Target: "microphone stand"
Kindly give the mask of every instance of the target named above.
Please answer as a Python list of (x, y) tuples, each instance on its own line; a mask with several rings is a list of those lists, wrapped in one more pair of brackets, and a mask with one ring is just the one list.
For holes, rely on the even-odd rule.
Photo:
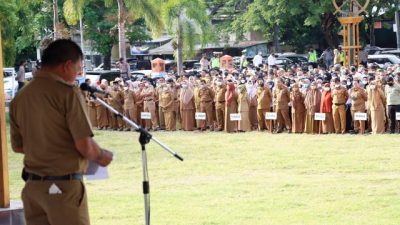
[(165, 150), (181, 161), (184, 159), (176, 153), (157, 139), (152, 136), (148, 131), (135, 123), (113, 108), (101, 99), (97, 98), (95, 91), (89, 90), (91, 97), (95, 100), (108, 109), (113, 113), (120, 117), (127, 123), (133, 127), (136, 131), (140, 133), (139, 140), (140, 146), (141, 144), (142, 156), (143, 178), (143, 192), (144, 196), (145, 216), (145, 224), (150, 225), (150, 186), (148, 172), (147, 162), (146, 145), (152, 140), (155, 142)]

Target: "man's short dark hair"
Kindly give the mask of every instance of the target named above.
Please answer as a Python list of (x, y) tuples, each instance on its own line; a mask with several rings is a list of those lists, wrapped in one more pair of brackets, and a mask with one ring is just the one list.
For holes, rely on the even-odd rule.
[(74, 42), (70, 40), (66, 39), (60, 39), (53, 42), (43, 51), (42, 60), (42, 65), (47, 66), (54, 66), (62, 64), (69, 60), (75, 62), (83, 59), (83, 53), (80, 47)]

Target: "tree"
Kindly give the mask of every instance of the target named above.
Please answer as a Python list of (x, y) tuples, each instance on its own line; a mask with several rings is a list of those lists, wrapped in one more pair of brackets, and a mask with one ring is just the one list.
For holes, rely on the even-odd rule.
[(211, 27), (205, 2), (202, 0), (167, 0), (163, 8), (163, 15), (168, 33), (174, 35), (173, 46), (175, 47), (176, 51), (175, 55), (177, 60), (178, 74), (182, 74), (183, 70), (183, 57), (188, 58), (193, 56), (195, 52), (195, 44), (201, 43), (204, 44), (212, 38), (211, 31)]
[[(155, 36), (158, 36), (161, 32), (163, 28), (163, 24), (161, 20), (160, 15), (155, 6), (155, 1), (151, 0), (117, 0), (118, 8), (118, 24), (119, 54), (120, 58), (126, 58), (126, 50), (125, 39), (126, 41), (125, 28), (126, 22), (129, 21), (134, 23), (137, 19), (142, 18), (145, 20), (147, 26), (148, 26)], [(114, 0), (105, 0), (107, 6), (111, 6), (114, 2)]]
[(14, 65), (16, 53), (15, 44), (15, 40), (14, 36), (16, 32), (16, 28), (18, 21), (18, 17), (16, 16), (17, 8), (17, 3), (13, 0), (12, 1), (8, 1), (0, 3), (0, 27), (3, 43), (3, 49), (0, 49), (1, 51), (4, 49), (4, 66), (10, 66)]
[[(93, 0), (88, 2), (83, 12), (83, 15), (85, 27), (85, 36), (87, 40), (90, 40), (92, 45), (95, 50), (104, 56), (104, 69), (107, 70), (111, 68), (111, 52), (113, 45), (118, 44), (118, 31), (115, 25), (117, 21), (116, 15), (118, 11), (116, 6), (105, 7), (105, 2), (102, 0)], [(132, 24), (128, 24), (127, 29), (127, 37), (131, 43), (140, 42), (150, 39), (146, 31), (145, 19), (139, 18)]]

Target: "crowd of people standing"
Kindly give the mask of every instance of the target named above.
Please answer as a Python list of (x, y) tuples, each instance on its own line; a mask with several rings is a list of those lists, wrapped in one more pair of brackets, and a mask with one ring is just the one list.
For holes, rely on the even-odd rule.
[[(394, 133), (400, 127), (398, 122), (400, 110), (400, 65), (392, 65), (383, 70), (374, 65), (346, 67), (339, 64), (331, 65), (327, 68), (311, 65), (306, 69), (296, 66), (286, 70), (260, 63), (258, 67), (249, 66), (239, 71), (222, 71), (218, 69), (203, 70), (200, 74), (175, 76), (170, 74), (157, 80), (145, 79), (138, 81), (123, 80), (118, 78), (111, 82), (103, 79), (98, 87), (106, 93), (96, 95), (130, 119), (149, 130), (159, 130), (174, 131), (178, 129), (185, 131), (201, 130), (233, 132), (266, 131), (279, 133), (283, 132), (294, 133), (323, 134), (366, 133), (381, 134), (387, 132)], [(88, 107), (88, 114), (94, 127), (100, 129), (131, 130), (122, 120), (95, 101), (91, 100), (88, 94), (84, 93)], [(147, 113), (147, 118), (143, 117), (143, 112)], [(322, 119), (316, 118), (322, 115)]]

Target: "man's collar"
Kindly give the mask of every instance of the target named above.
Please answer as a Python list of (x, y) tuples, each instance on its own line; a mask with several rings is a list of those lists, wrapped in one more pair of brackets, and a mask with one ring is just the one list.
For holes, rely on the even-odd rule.
[(35, 78), (39, 78), (50, 79), (63, 83), (70, 86), (74, 86), (73, 84), (69, 83), (64, 80), (59, 76), (56, 74), (49, 71), (46, 71), (40, 70), (36, 72), (35, 77)]

